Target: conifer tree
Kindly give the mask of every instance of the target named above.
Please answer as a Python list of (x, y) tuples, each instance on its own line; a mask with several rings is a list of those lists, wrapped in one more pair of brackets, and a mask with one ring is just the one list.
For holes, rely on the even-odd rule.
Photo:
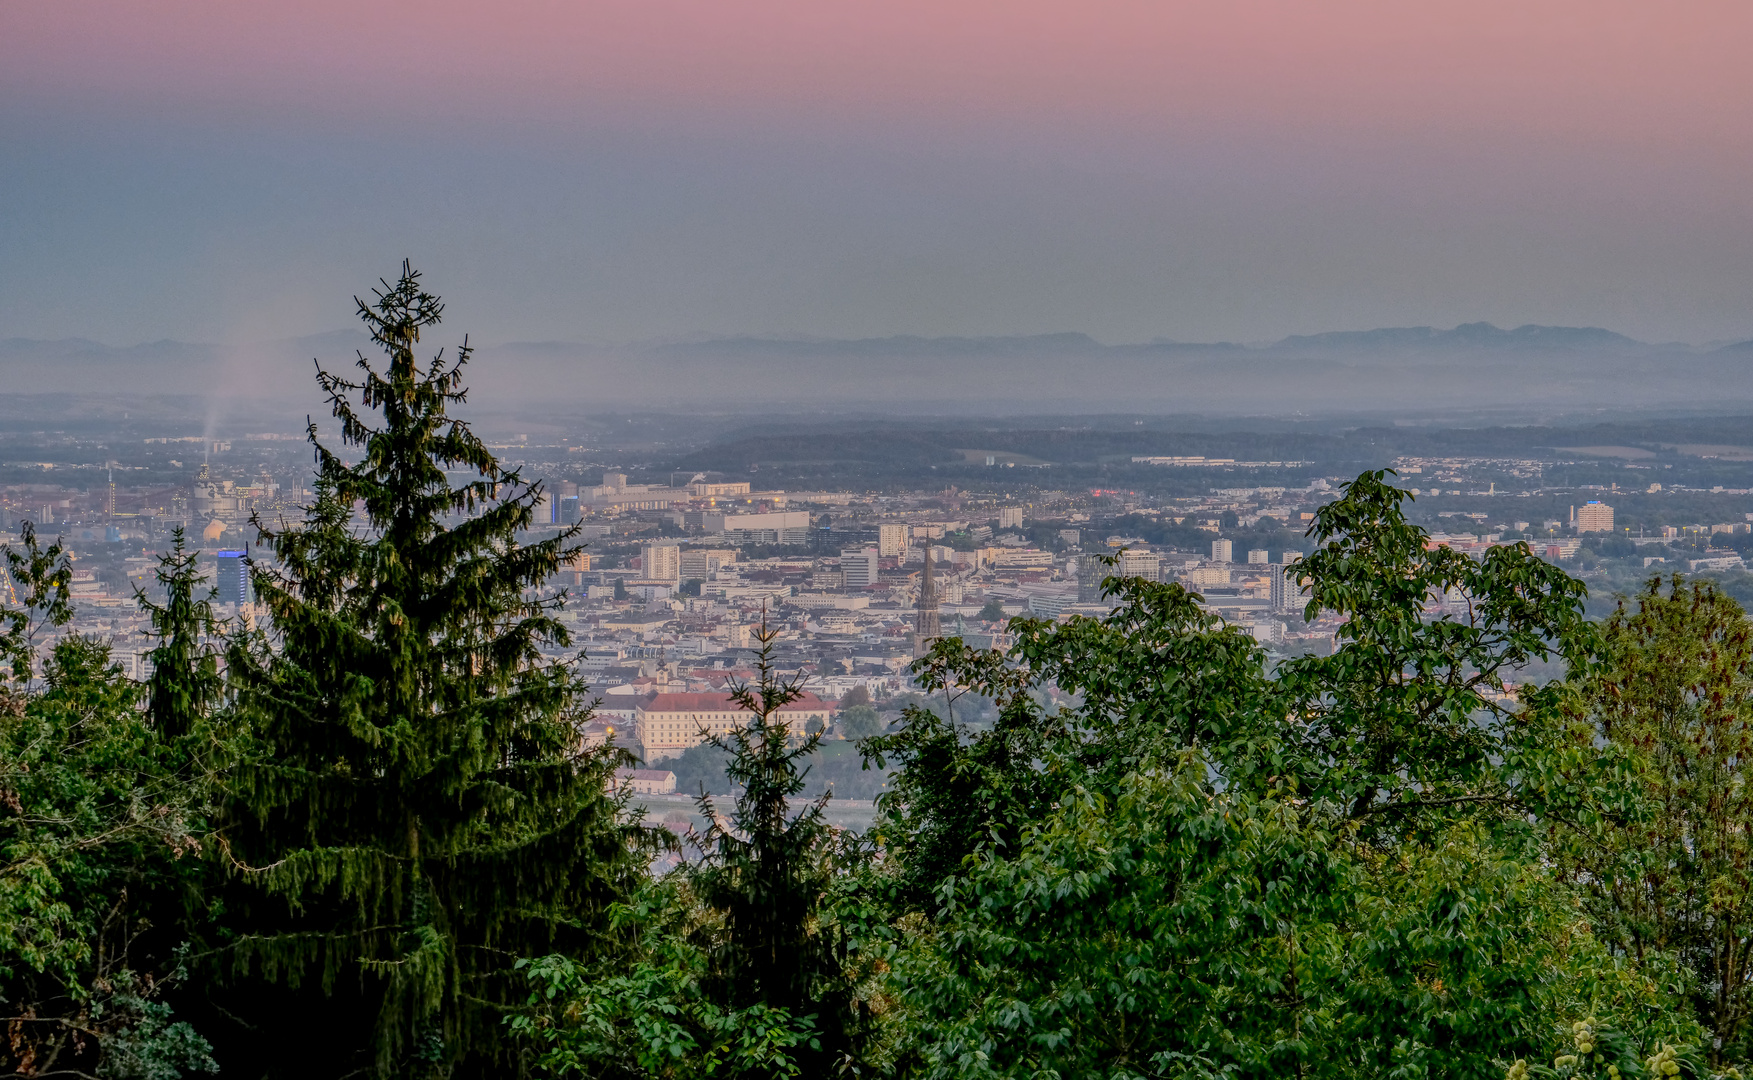
[[(250, 1008), (249, 1075), (499, 1076), (511, 1073), (501, 1006), (516, 999), (509, 976), (517, 958), (548, 953), (599, 956), (608, 944), (607, 907), (625, 896), (637, 869), (626, 824), (605, 783), (618, 751), (581, 751), (580, 728), (589, 715), (571, 668), (543, 657), (540, 647), (570, 645), (568, 633), (534, 591), (572, 554), (575, 530), (536, 543), (520, 543), (542, 489), (506, 469), (450, 407), (463, 403), (467, 344), (422, 366), (414, 354), (423, 332), (439, 322), (443, 306), (406, 262), (399, 278), (357, 309), (384, 358), (381, 370), (361, 355), (355, 379), (317, 371), (346, 445), (359, 449), (355, 464), (324, 445), (310, 424), (317, 463), (316, 496), (302, 523), (256, 526), (275, 561), (252, 563), (254, 586), (271, 619), (267, 629), (229, 654), (240, 714), (258, 745), (237, 775), (220, 846), (240, 885), (217, 954), (229, 957), (237, 1009)], [(475, 478), (453, 487), (447, 473), (458, 469)]]
[(818, 752), (822, 734), (794, 734), (781, 710), (804, 695), (799, 683), (778, 675), (771, 646), (776, 635), (762, 624), (754, 685), (732, 684), (731, 698), (753, 717), (745, 727), (709, 739), (732, 756), (725, 771), (740, 791), (728, 822), (721, 817), (709, 794), (697, 799), (709, 825), (694, 883), (700, 901), (722, 921), (703, 930), (709, 972), (707, 992), (729, 1010), (746, 1009), (758, 1005), (786, 1010), (792, 1017), (809, 1018), (818, 1037), (794, 1051), (805, 1075), (826, 1075), (852, 1061), (863, 1019), (848, 973), (847, 943), (827, 914), (839, 846), (823, 815), (827, 793), (793, 815), (789, 802), (805, 788), (805, 764)]
[(223, 685), (219, 671), (217, 651), (213, 644), (222, 629), (212, 610), (211, 599), (218, 591), (209, 587), (205, 595), (197, 595), (202, 576), (197, 564), (198, 553), (188, 551), (183, 528), (174, 529), (172, 551), (161, 555), (156, 577), (167, 593), (164, 606), (155, 605), (137, 588), (136, 599), (147, 616), (157, 645), (146, 656), (153, 668), (146, 685), (146, 713), (161, 739), (173, 739), (188, 734), (220, 699)]

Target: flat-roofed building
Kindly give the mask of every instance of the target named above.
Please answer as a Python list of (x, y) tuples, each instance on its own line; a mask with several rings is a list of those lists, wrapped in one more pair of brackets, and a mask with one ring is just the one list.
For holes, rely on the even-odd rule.
[(673, 544), (649, 544), (642, 547), (641, 560), (641, 577), (646, 580), (656, 582), (679, 582), (681, 578), (681, 548)]
[(704, 531), (724, 534), (726, 539), (736, 543), (777, 544), (808, 544), (811, 519), (809, 511), (774, 512), (742, 514), (711, 512), (702, 514), (701, 524)]
[(1614, 531), (1614, 511), (1612, 507), (1598, 501), (1591, 501), (1576, 509), (1575, 522), (1577, 532), (1599, 532), (1610, 533)]
[(680, 556), (680, 579), (684, 581), (696, 580), (701, 581), (713, 580), (721, 567), (733, 564), (737, 561), (737, 552), (733, 549), (722, 549), (708, 550), (696, 549), (694, 550), (682, 550)]
[(697, 498), (711, 498), (749, 494), (751, 485), (747, 482), (694, 482), (687, 486), (688, 493)]
[(893, 558), (904, 557), (910, 545), (911, 531), (908, 525), (901, 523), (886, 523), (878, 525), (878, 542), (877, 549), (880, 557)]
[(879, 557), (877, 548), (843, 550), (841, 557), (841, 567), (843, 587), (849, 590), (864, 589), (877, 582), (879, 573)]
[(1153, 581), (1160, 580), (1161, 557), (1156, 553), (1138, 551), (1127, 549), (1118, 553), (1115, 574), (1121, 577), (1138, 577)]

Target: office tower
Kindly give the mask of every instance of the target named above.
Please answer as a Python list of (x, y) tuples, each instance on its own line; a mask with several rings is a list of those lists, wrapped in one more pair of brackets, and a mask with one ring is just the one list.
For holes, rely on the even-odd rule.
[(253, 602), (253, 592), (246, 560), (247, 552), (243, 550), (219, 550), (217, 554), (217, 590), (219, 603), (244, 604)]
[(1152, 581), (1160, 580), (1160, 556), (1153, 552), (1123, 550), (1118, 555), (1118, 562), (1114, 573), (1122, 577), (1140, 577)]
[(844, 550), (841, 555), (841, 565), (844, 586), (847, 590), (864, 589), (878, 581), (878, 553), (875, 547), (870, 548)]
[(1102, 561), (1101, 557), (1093, 554), (1080, 555), (1077, 560), (1078, 603), (1096, 603), (1102, 600), (1102, 581), (1113, 573)]

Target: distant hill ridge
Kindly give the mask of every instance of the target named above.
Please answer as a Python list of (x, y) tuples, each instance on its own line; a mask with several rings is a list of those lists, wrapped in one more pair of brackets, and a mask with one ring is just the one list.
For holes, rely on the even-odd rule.
[[(1395, 409), (1419, 413), (1460, 409), (1753, 408), (1753, 342), (1716, 347), (1641, 342), (1603, 328), (1527, 325), (1507, 330), (1480, 321), (1448, 329), (1404, 327), (1293, 336), (1265, 345), (1160, 341), (1108, 345), (1082, 333), (976, 337), (895, 336), (854, 339), (745, 336), (621, 344), (528, 341), (482, 345), (472, 378), (476, 400), (567, 409), (612, 407), (873, 409), (934, 412), (1050, 409), (1065, 412), (1154, 411), (1225, 414)], [(350, 372), (355, 348), (374, 353), (358, 331), (338, 330), (289, 340), (216, 344), (148, 343), (120, 348), (75, 338), (50, 342), (0, 338), (0, 384), (12, 395), (81, 393), (197, 395), (273, 401), (300, 414), (321, 401), (314, 388), (312, 358), (336, 372)], [(429, 343), (454, 346), (466, 325)]]
[[(1288, 336), (1263, 346), (1246, 346), (1231, 342), (1188, 342), (1162, 338), (1142, 343), (1105, 344), (1080, 331), (1028, 335), (930, 336), (906, 334), (864, 338), (736, 335), (615, 347), (557, 340), (506, 342), (487, 347), (519, 352), (576, 348), (681, 355), (703, 351), (726, 357), (741, 354), (811, 356), (826, 352), (842, 355), (872, 354), (925, 356), (950, 354), (1015, 355), (1179, 352), (1210, 350), (1259, 353), (1298, 351), (1376, 352), (1385, 350), (1626, 349), (1692, 349), (1687, 345), (1647, 343), (1604, 328), (1528, 324), (1506, 330), (1488, 322), (1472, 322), (1446, 330), (1429, 326), (1390, 327)], [(196, 352), (223, 351), (212, 343), (188, 343), (168, 339), (115, 347), (83, 338), (43, 339), (12, 337), (0, 339), (0, 360), (19, 356), (113, 358), (189, 355)], [(348, 328), (258, 345), (278, 353), (351, 351), (369, 343), (362, 333)], [(1753, 351), (1753, 339), (1708, 350), (1714, 352)]]

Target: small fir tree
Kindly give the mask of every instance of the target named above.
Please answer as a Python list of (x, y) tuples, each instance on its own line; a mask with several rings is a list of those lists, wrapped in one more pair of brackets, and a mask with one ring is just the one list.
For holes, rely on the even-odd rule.
[[(571, 644), (552, 611), (565, 599), (535, 599), (535, 590), (575, 553), (575, 529), (536, 543), (521, 543), (541, 490), (503, 467), (450, 407), (463, 402), (467, 345), (422, 367), (414, 356), (423, 331), (439, 322), (443, 306), (405, 262), (401, 276), (357, 308), (386, 361), (382, 371), (360, 356), (356, 380), (318, 370), (345, 444), (361, 451), (351, 464), (309, 432), (317, 457), (316, 499), (301, 524), (256, 527), (276, 560), (251, 566), (256, 590), (270, 617), (269, 629), (229, 653), (239, 710), (258, 744), (238, 774), (224, 830), (225, 854), (241, 881), (222, 948), (239, 994), (256, 991), (242, 1045), (268, 1075), (500, 1076), (513, 1068), (500, 1013), (515, 999), (509, 976), (517, 957), (550, 953), (594, 957), (608, 947), (607, 908), (627, 895), (637, 869), (629, 829), (606, 782), (619, 752), (581, 750), (580, 732), (589, 712), (571, 668), (544, 657), (541, 647)], [(476, 478), (454, 487), (446, 474), (460, 468)]]
[(198, 552), (188, 552), (183, 528), (174, 529), (172, 550), (162, 555), (156, 577), (167, 593), (163, 607), (152, 603), (142, 590), (136, 589), (136, 599), (152, 627), (148, 633), (158, 644), (146, 655), (151, 667), (146, 689), (148, 718), (163, 739), (173, 739), (188, 734), (219, 702), (223, 686), (215, 644), (223, 628), (212, 611), (212, 600), (218, 591), (209, 587), (204, 596), (197, 596), (203, 577), (197, 565)]
[(782, 709), (805, 694), (798, 681), (784, 679), (775, 668), (772, 643), (777, 635), (764, 624), (757, 635), (756, 683), (731, 685), (731, 698), (753, 716), (747, 726), (710, 740), (731, 755), (725, 772), (740, 790), (729, 820), (722, 817), (709, 794), (696, 799), (709, 826), (701, 843), (704, 857), (692, 877), (698, 900), (718, 918), (704, 924), (700, 934), (708, 958), (707, 993), (728, 1009), (776, 1008), (812, 1024), (816, 1037), (791, 1051), (804, 1075), (824, 1075), (853, 1061), (864, 1013), (849, 977), (848, 943), (826, 910), (842, 850), (823, 814), (827, 793), (794, 814), (790, 802), (804, 789), (807, 764), (819, 749), (823, 733), (793, 733)]

